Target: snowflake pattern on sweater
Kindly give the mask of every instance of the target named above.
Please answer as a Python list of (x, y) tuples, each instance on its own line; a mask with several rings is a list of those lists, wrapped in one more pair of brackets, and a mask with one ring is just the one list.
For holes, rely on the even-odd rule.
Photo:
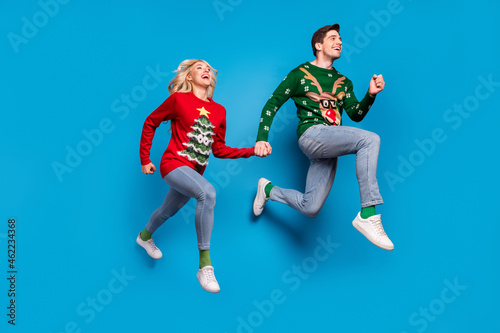
[(342, 114), (344, 110), (353, 121), (361, 121), (366, 115), (374, 100), (367, 92), (362, 100), (358, 101), (354, 95), (352, 82), (335, 69), (324, 69), (307, 62), (292, 70), (275, 90), (263, 108), (258, 134), (257, 141), (267, 141), (272, 122), (279, 108), (290, 98), (294, 101), (297, 108), (297, 115), (299, 119), (296, 136), (300, 137), (309, 127), (319, 124), (338, 126), (342, 126)]

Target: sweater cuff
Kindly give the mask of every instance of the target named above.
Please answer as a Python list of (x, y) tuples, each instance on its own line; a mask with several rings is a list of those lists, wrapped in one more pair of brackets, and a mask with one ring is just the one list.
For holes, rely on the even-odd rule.
[(256, 142), (261, 141), (269, 142), (268, 141), (268, 133), (258, 133), (258, 135), (256, 141)]

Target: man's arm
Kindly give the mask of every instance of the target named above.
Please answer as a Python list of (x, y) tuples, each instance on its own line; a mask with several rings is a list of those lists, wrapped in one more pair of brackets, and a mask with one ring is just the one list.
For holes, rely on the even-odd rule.
[(354, 94), (352, 82), (348, 82), (346, 97), (344, 103), (344, 108), (346, 112), (351, 119), (356, 122), (360, 121), (365, 117), (375, 100), (375, 96), (384, 89), (385, 83), (382, 75), (373, 75), (370, 81), (368, 91), (362, 100), (359, 102)]
[(268, 141), (269, 131), (275, 115), (281, 106), (295, 93), (296, 86), (295, 74), (291, 71), (275, 90), (265, 105), (262, 111), (255, 148), (255, 155), (257, 156), (264, 157), (271, 154), (272, 149)]

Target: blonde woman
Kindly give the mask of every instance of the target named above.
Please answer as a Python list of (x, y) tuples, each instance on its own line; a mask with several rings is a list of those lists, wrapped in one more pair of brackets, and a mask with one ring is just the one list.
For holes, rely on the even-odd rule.
[(156, 168), (150, 161), (150, 150), (156, 129), (162, 122), (170, 120), (172, 133), (170, 141), (161, 159), (160, 168), (161, 175), (170, 188), (162, 205), (154, 211), (144, 230), (138, 234), (137, 243), (144, 248), (153, 259), (162, 258), (162, 252), (156, 246), (151, 236), (166, 220), (176, 214), (192, 197), (197, 200), (195, 222), (200, 258), (200, 262), (197, 277), (202, 288), (209, 292), (218, 293), (220, 288), (214, 274), (209, 252), (214, 215), (215, 197), (215, 188), (202, 176), (207, 165), (210, 152), (217, 158), (247, 158), (254, 155), (254, 148), (235, 149), (225, 145), (226, 120), (226, 109), (213, 101), (212, 97), (216, 83), (216, 71), (205, 61), (196, 59), (183, 61), (176, 70), (177, 74), (169, 84), (169, 97), (153, 112), (149, 115), (144, 123), (140, 145), (140, 155), (143, 173), (147, 175), (155, 172)]

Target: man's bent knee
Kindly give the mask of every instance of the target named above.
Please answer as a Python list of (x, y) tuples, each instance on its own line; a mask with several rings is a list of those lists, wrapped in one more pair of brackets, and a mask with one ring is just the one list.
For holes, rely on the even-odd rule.
[(301, 212), (302, 213), (307, 216), (312, 218), (316, 217), (321, 209), (321, 205), (319, 208), (317, 205), (305, 205)]
[(379, 147), (380, 145), (380, 138), (378, 134), (371, 132), (367, 132), (364, 137), (364, 145), (368, 146), (372, 146)]

